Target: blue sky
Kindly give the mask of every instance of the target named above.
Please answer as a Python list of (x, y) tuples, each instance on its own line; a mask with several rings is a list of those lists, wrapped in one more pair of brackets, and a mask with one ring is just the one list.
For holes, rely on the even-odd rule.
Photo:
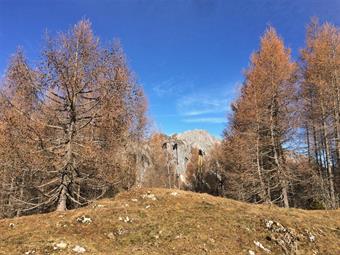
[(259, 38), (268, 24), (273, 25), (284, 39), (286, 45), (292, 49), (293, 57), (297, 58), (299, 49), (304, 46), (305, 28), (312, 16), (318, 16), (321, 21), (327, 21), (340, 26), (340, 0), (182, 0), (30, 0), (0, 0), (0, 74), (4, 72), (10, 56), (18, 45), (22, 46), (31, 63), (36, 65), (43, 41), (43, 33), (47, 30), (52, 33), (66, 30), (83, 17), (91, 19), (94, 31), (104, 43), (115, 38), (120, 39), (127, 55), (129, 64), (135, 73), (139, 83), (143, 85), (149, 101), (149, 114), (157, 129), (169, 134), (195, 128), (204, 129), (219, 137), (226, 125), (230, 103), (237, 95), (243, 80), (242, 71), (248, 66), (250, 54), (258, 48)]

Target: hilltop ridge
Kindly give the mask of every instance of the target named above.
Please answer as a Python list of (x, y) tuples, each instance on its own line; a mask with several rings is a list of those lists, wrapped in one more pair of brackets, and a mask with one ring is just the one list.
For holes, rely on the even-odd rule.
[(334, 255), (340, 253), (340, 211), (309, 211), (297, 209), (285, 209), (274, 206), (249, 204), (208, 195), (176, 190), (162, 189), (136, 189), (127, 192), (123, 192), (113, 199), (105, 199), (97, 201), (87, 207), (60, 213), (52, 213), (0, 220), (0, 254), (229, 254), (234, 255), (243, 254), (248, 255), (269, 254), (311, 254)]

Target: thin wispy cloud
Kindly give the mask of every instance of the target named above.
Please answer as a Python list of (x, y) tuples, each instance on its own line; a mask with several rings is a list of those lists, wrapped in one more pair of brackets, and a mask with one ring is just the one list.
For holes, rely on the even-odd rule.
[(226, 118), (220, 117), (204, 117), (200, 118), (188, 118), (183, 120), (183, 122), (190, 123), (210, 123), (215, 124), (226, 123)]
[(238, 89), (237, 89), (239, 82), (237, 82), (232, 84), (232, 90), (228, 85), (229, 89), (224, 91), (223, 92), (222, 86), (205, 86), (210, 89), (193, 93), (189, 93), (185, 95), (178, 97), (176, 106), (178, 113), (182, 116), (199, 116), (203, 115), (227, 113), (230, 109), (230, 104), (235, 97), (238, 93)]
[(157, 82), (152, 86), (152, 90), (158, 97), (173, 96), (179, 96), (187, 90), (190, 90), (193, 86), (191, 82), (184, 80), (184, 78), (179, 76), (174, 77), (170, 78), (169, 79)]
[(180, 115), (187, 116), (196, 116), (205, 114), (218, 113), (224, 112), (227, 110), (228, 106), (228, 102), (226, 98), (215, 99), (216, 95), (210, 95), (212, 96), (204, 95), (192, 95), (190, 96), (185, 96), (180, 98), (177, 102), (177, 109)]
[(152, 89), (155, 94), (160, 97), (162, 97), (171, 94), (175, 91), (176, 87), (174, 83), (173, 79), (169, 79), (164, 81), (157, 83), (159, 84), (154, 85)]
[(181, 116), (181, 121), (184, 123), (190, 123), (213, 124), (223, 124), (227, 122), (227, 114), (230, 110), (230, 105), (233, 100), (238, 93), (239, 81), (230, 86), (225, 86), (230, 89), (226, 90), (221, 89), (222, 85), (210, 86), (206, 86), (206, 90), (184, 95), (179, 97), (176, 104), (178, 114)]

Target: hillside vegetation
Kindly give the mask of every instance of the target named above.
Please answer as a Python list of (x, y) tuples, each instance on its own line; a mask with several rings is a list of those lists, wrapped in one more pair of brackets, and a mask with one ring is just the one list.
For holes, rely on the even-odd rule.
[(131, 191), (119, 194), (116, 198), (100, 200), (87, 207), (64, 212), (57, 212), (0, 220), (0, 254), (230, 254), (234, 255), (243, 254), (321, 254), (340, 254), (340, 211), (308, 211), (297, 209), (285, 209), (267, 205), (256, 205), (244, 203), (208, 195), (168, 189), (135, 189)]

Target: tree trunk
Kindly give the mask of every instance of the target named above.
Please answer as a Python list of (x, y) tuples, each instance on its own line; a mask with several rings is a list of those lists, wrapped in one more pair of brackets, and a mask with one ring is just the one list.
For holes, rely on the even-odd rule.
[(257, 94), (255, 90), (255, 99), (256, 115), (257, 129), (256, 136), (257, 134), (256, 141), (256, 154), (257, 170), (261, 187), (261, 199), (266, 203), (270, 203), (270, 194), (268, 193), (267, 192), (264, 180), (263, 179), (262, 172), (263, 170), (261, 164), (260, 145), (260, 122), (258, 110)]
[(58, 203), (56, 211), (62, 212), (67, 210), (67, 189), (65, 185), (64, 184), (63, 182), (62, 187), (62, 188), (59, 196)]
[(326, 156), (326, 162), (328, 177), (329, 187), (331, 203), (331, 206), (334, 210), (336, 207), (335, 189), (334, 186), (334, 179), (332, 163), (330, 159), (331, 154), (329, 144), (327, 128), (325, 121), (325, 111), (323, 102), (321, 100), (321, 105), (320, 103), (322, 114), (322, 124), (323, 134), (325, 142)]
[(276, 166), (278, 170), (278, 177), (280, 181), (281, 188), (281, 192), (283, 199), (284, 206), (285, 208), (289, 208), (288, 189), (288, 183), (287, 183), (285, 174), (283, 170), (283, 166), (281, 164), (278, 151), (280, 150), (279, 146), (281, 146), (275, 141), (279, 138), (275, 135), (275, 130), (274, 115), (277, 110), (275, 106), (276, 104), (276, 95), (275, 95), (272, 101), (270, 117), (270, 123), (271, 141), (273, 148), (274, 158)]

